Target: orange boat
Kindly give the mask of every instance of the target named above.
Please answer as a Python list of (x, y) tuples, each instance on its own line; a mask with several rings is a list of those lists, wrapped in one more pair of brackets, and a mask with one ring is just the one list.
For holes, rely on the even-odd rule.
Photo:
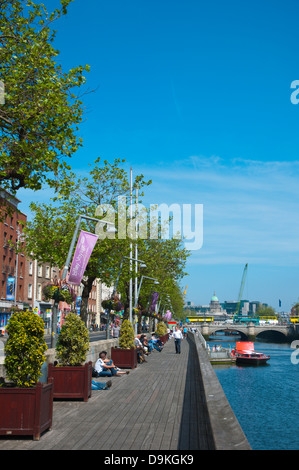
[(270, 356), (267, 356), (263, 353), (258, 352), (254, 351), (254, 346), (253, 342), (240, 341), (242, 342), (236, 342), (236, 348), (232, 350), (232, 356), (236, 358), (236, 363), (239, 364), (258, 365), (265, 364), (270, 358)]

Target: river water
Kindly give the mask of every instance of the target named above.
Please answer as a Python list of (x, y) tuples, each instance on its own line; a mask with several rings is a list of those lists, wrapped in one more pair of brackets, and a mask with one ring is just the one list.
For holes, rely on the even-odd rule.
[[(295, 350), (290, 344), (255, 342), (255, 350), (263, 352), (271, 357), (268, 364), (263, 366), (214, 365), (213, 367), (220, 383), (235, 414), (253, 450), (299, 450), (299, 350)], [(220, 344), (227, 348), (229, 343), (234, 348), (236, 337), (224, 337), (223, 340), (209, 341), (210, 348), (215, 344)]]

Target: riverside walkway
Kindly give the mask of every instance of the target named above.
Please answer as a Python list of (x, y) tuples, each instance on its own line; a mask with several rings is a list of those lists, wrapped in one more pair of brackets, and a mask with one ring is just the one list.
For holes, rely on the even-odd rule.
[[(201, 384), (199, 368), (194, 366), (196, 350), (187, 339), (182, 341), (181, 354), (175, 354), (174, 339), (169, 339), (162, 352), (154, 351), (147, 357), (147, 363), (140, 364), (127, 375), (112, 378), (112, 387), (108, 390), (93, 390), (92, 395), (88, 402), (74, 401), (54, 401), (53, 422), (52, 430), (44, 433), (38, 441), (17, 437), (0, 439), (0, 450), (147, 450), (206, 450), (214, 448), (204, 394), (200, 390)], [(107, 378), (98, 378), (97, 381), (106, 382)]]

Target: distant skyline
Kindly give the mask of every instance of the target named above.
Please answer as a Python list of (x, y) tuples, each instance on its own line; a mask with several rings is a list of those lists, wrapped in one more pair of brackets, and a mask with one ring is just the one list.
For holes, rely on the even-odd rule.
[[(299, 105), (291, 103), (291, 82), (299, 80), (298, 39), (298, 5), (296, 1), (253, 1), (249, 3), (217, 0), (206, 2), (195, 0), (180, 1), (160, 0), (126, 1), (76, 0), (70, 4), (68, 15), (55, 23), (57, 34), (55, 45), (60, 52), (59, 60), (64, 70), (82, 64), (91, 66), (86, 88), (94, 91), (82, 97), (86, 111), (80, 130), (85, 145), (69, 161), (75, 171), (87, 171), (90, 164), (99, 156), (110, 161), (116, 158), (125, 158), (128, 171), (132, 164), (134, 174), (144, 173), (145, 178), (154, 180), (152, 186), (146, 189), (144, 203), (203, 204), (203, 248), (191, 253), (186, 270), (190, 274), (182, 282), (182, 286), (188, 285), (186, 299), (198, 304), (208, 304), (215, 290), (220, 302), (237, 299), (244, 265), (248, 262), (248, 273), (243, 298), (264, 302), (279, 310), (288, 310), (299, 299)], [(20, 209), (26, 211), (33, 194), (23, 190), (17, 194), (22, 201)], [(54, 0), (45, 0), (48, 11), (56, 8), (60, 2)], [(49, 193), (45, 190), (39, 193), (41, 199), (47, 200)]]

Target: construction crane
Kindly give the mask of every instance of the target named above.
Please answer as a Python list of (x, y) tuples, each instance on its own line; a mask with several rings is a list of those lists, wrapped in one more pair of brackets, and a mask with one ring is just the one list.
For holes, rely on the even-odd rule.
[(241, 303), (244, 287), (247, 273), (248, 263), (246, 263), (244, 269), (242, 277), (241, 285), (240, 287), (238, 299), (237, 307), (235, 315), (239, 315), (240, 313)]

